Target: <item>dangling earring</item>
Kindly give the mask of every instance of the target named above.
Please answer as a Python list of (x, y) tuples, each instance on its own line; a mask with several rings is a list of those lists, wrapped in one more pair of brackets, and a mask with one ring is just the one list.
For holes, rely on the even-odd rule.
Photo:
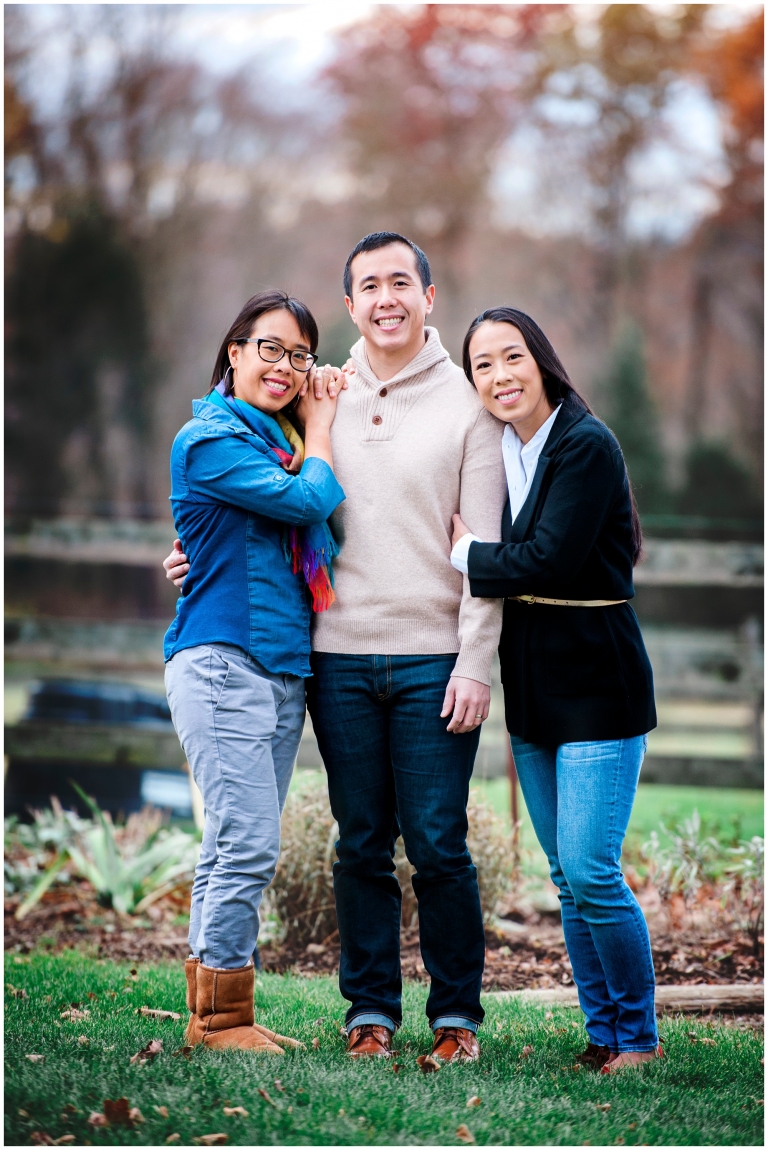
[[(230, 364), (224, 376), (224, 386), (225, 395), (231, 395), (234, 389), (234, 377), (232, 365)], [(227, 380), (231, 373), (232, 377), (229, 385), (227, 384)]]

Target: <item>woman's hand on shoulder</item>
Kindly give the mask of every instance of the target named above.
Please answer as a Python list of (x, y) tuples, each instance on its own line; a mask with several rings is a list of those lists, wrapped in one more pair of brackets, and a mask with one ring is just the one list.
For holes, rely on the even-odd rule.
[(296, 413), (305, 430), (305, 435), (308, 431), (329, 429), (335, 417), (338, 392), (335, 388), (333, 394), (329, 388), (319, 399), (309, 391), (301, 396), (296, 407)]
[(341, 368), (330, 365), (316, 366), (311, 369), (305, 386), (299, 391), (302, 397), (308, 392), (312, 392), (317, 400), (322, 400), (327, 393), (334, 399), (343, 390), (348, 389), (348, 368), (351, 364), (351, 360)]

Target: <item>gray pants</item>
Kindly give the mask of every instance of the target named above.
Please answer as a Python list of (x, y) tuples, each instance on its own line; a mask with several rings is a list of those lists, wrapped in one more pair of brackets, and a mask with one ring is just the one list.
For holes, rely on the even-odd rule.
[(205, 820), (201, 853), (194, 880), (189, 929), (190, 951), (206, 965), (227, 969), (245, 967), (255, 950), (259, 926), (259, 908), (263, 892), (274, 876), (280, 850), (280, 820), (299, 746), (305, 715), (304, 680), (292, 675), (274, 675), (236, 647), (214, 643), (180, 651), (166, 664), (165, 683), (174, 726), (205, 804)]

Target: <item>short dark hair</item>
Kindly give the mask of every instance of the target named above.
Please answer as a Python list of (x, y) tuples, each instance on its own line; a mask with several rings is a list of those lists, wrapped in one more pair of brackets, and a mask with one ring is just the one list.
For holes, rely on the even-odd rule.
[(256, 294), (245, 303), (230, 327), (218, 351), (209, 388), (210, 393), (225, 376), (230, 365), (228, 348), (230, 343), (249, 338), (255, 322), (262, 315), (272, 311), (281, 310), (288, 311), (296, 321), (302, 335), (308, 342), (312, 353), (316, 352), (319, 340), (318, 326), (308, 307), (297, 299), (278, 289), (269, 289)]
[(352, 298), (352, 283), (351, 266), (353, 261), (359, 254), (399, 243), (409, 247), (414, 254), (422, 285), (425, 292), (432, 284), (431, 272), (429, 262), (424, 252), (412, 241), (399, 233), (384, 231), (369, 234), (360, 240), (348, 257), (344, 268), (344, 286), (345, 296)]
[[(472, 337), (480, 326), (486, 322), (510, 324), (520, 331), (527, 347), (539, 369), (548, 401), (554, 407), (568, 398), (594, 416), (589, 404), (575, 389), (552, 344), (539, 326), (531, 317), (519, 310), (508, 306), (499, 306), (484, 311), (472, 321), (464, 339), (462, 351), (462, 365), (469, 382), (475, 387), (469, 350)], [(628, 479), (632, 526), (632, 554), (633, 566), (639, 561), (642, 550), (642, 531), (633, 491)]]

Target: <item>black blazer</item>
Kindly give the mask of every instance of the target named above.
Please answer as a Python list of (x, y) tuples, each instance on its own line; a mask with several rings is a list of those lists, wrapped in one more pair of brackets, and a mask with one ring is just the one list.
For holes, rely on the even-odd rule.
[(554, 745), (576, 741), (610, 740), (643, 735), (656, 726), (652, 672), (635, 613), (629, 604), (586, 608), (524, 604), (508, 598), (522, 593), (569, 600), (626, 599), (633, 598), (631, 500), (625, 465), (618, 442), (606, 426), (569, 396), (564, 402), (542, 450), (529, 494), (513, 525), (508, 503), (502, 516), (502, 543), (471, 543), (467, 567), (473, 597), (505, 598), (503, 627), (499, 647), (507, 726), (511, 734), (530, 742)]

